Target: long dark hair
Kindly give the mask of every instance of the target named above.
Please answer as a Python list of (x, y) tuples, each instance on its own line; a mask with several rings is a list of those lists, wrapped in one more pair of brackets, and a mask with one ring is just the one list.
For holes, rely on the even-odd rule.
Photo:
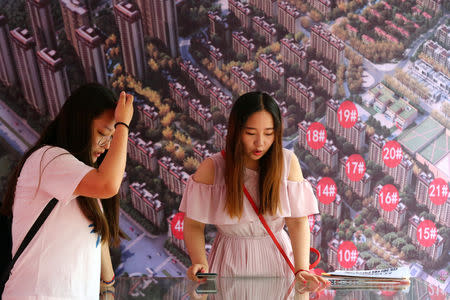
[[(92, 128), (93, 120), (97, 118), (103, 113), (108, 110), (114, 110), (116, 106), (116, 97), (112, 91), (96, 83), (90, 83), (82, 86), (75, 90), (67, 100), (56, 117), (46, 128), (35, 145), (30, 148), (24, 155), (11, 175), (8, 181), (5, 195), (2, 202), (1, 213), (8, 216), (12, 216), (12, 209), (18, 177), (25, 162), (31, 154), (40, 148), (46, 145), (60, 147), (66, 150), (78, 159), (87, 165), (94, 167), (98, 167), (104, 157), (100, 157), (96, 164), (93, 163), (91, 155), (92, 142)], [(109, 241), (112, 245), (117, 246), (120, 242), (120, 237), (124, 236), (119, 227), (119, 199), (117, 195), (109, 199), (101, 199), (104, 212), (103, 214), (97, 200), (88, 197), (80, 196), (77, 199), (78, 205), (85, 216), (94, 223), (95, 229), (102, 237), (102, 241)]]
[(280, 206), (279, 199), (280, 185), (283, 168), (282, 133), (281, 113), (277, 104), (272, 97), (263, 92), (249, 92), (239, 97), (234, 104), (230, 113), (228, 125), (228, 131), (226, 140), (225, 171), (226, 195), (226, 209), (230, 217), (241, 217), (243, 206), (243, 191), (242, 187), (244, 174), (244, 151), (241, 139), (243, 129), (246, 122), (253, 113), (265, 110), (270, 113), (273, 119), (274, 127), (274, 142), (264, 156), (259, 159), (259, 185), (260, 203), (259, 212), (263, 214), (267, 212), (274, 216)]

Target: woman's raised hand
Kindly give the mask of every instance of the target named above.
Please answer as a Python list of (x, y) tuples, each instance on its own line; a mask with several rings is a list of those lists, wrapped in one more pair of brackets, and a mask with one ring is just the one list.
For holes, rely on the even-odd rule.
[(130, 124), (133, 115), (134, 107), (133, 109), (133, 104), (134, 96), (130, 94), (126, 94), (126, 92), (122, 91), (119, 98), (115, 111), (115, 121), (118, 122), (122, 122), (128, 125)]

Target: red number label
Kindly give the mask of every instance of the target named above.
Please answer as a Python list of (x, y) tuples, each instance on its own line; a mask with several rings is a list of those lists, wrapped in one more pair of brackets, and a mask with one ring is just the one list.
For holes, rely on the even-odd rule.
[(388, 141), (384, 146), (382, 150), (384, 163), (389, 167), (392, 168), (396, 167), (401, 161), (403, 157), (403, 154), (402, 149), (399, 143), (395, 141)]
[(316, 190), (317, 196), (319, 201), (324, 204), (329, 204), (335, 200), (336, 196), (337, 187), (336, 184), (332, 178), (328, 177), (324, 177), (318, 182)]
[(319, 149), (323, 147), (326, 141), (327, 137), (327, 133), (325, 128), (322, 124), (318, 122), (313, 122), (309, 127), (307, 131), (307, 142), (309, 146), (313, 149)]
[(172, 220), (171, 225), (171, 229), (174, 237), (178, 239), (183, 240), (184, 224), (184, 212), (180, 212), (176, 214)]
[(346, 100), (348, 101), (345, 101), (339, 106), (337, 116), (338, 114), (338, 121), (341, 125), (342, 127), (346, 128), (350, 128), (354, 126), (358, 119), (358, 111), (354, 103), (350, 101)]
[(386, 211), (390, 211), (394, 210), (397, 206), (399, 201), (399, 195), (398, 191), (395, 186), (391, 184), (386, 184), (381, 190), (379, 196), (379, 202), (382, 209)]
[(444, 300), (445, 298), (445, 293), (437, 286), (433, 285), (429, 285), (427, 286), (428, 294), (429, 295), (431, 300)]
[(429, 247), (433, 245), (435, 243), (437, 236), (437, 230), (435, 225), (433, 221), (429, 220), (423, 220), (419, 225), (417, 231), (417, 239), (420, 244), (425, 247)]
[(349, 241), (343, 241), (338, 248), (338, 260), (340, 265), (344, 268), (350, 268), (354, 266), (356, 262), (359, 255), (358, 251), (356, 247), (353, 242)]
[(428, 192), (430, 199), (433, 203), (437, 205), (441, 205), (444, 204), (447, 199), (448, 195), (448, 190), (449, 188), (447, 183), (441, 178), (437, 178), (433, 180), (434, 181), (430, 184)]
[(365, 162), (362, 156), (358, 154), (352, 154), (348, 159), (346, 163), (345, 168), (346, 173), (350, 180), (354, 181), (358, 181), (362, 179), (366, 170), (366, 167)]

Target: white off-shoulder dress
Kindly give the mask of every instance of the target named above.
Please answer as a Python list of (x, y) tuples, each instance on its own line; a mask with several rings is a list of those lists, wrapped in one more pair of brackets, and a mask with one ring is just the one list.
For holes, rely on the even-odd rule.
[[(242, 218), (230, 218), (225, 209), (226, 188), (224, 178), (225, 160), (219, 152), (210, 157), (214, 162), (215, 170), (215, 179), (212, 185), (199, 183), (189, 178), (180, 206), (179, 210), (185, 212), (185, 216), (202, 223), (213, 224), (217, 227), (218, 232), (213, 244), (208, 260), (210, 271), (217, 273), (221, 276), (284, 277), (293, 276), (291, 269), (266, 231), (247, 198), (244, 196)], [(291, 159), (294, 153), (283, 148), (284, 166), (280, 192), (281, 210), (275, 216), (268, 215), (264, 216), (267, 222), (281, 246), (294, 264), (293, 253), (289, 236), (284, 229), (285, 217), (301, 217), (319, 213), (318, 204), (310, 183), (302, 178), (301, 181), (292, 181), (288, 180)], [(245, 169), (244, 184), (258, 207), (259, 204), (258, 179), (258, 172), (250, 169)]]

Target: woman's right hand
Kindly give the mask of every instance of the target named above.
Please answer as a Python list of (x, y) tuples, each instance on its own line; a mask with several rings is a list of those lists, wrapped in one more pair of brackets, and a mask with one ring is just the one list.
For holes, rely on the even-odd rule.
[(134, 96), (130, 94), (125, 94), (127, 93), (123, 90), (120, 94), (120, 96), (116, 106), (115, 113), (114, 112), (116, 122), (122, 122), (128, 125), (130, 124), (133, 115), (134, 107), (133, 109), (133, 104)]
[(196, 275), (198, 272), (205, 273), (209, 272), (209, 268), (207, 265), (203, 264), (192, 264), (188, 269), (186, 273), (188, 278), (191, 280), (196, 281), (200, 281), (204, 280), (197, 277)]

